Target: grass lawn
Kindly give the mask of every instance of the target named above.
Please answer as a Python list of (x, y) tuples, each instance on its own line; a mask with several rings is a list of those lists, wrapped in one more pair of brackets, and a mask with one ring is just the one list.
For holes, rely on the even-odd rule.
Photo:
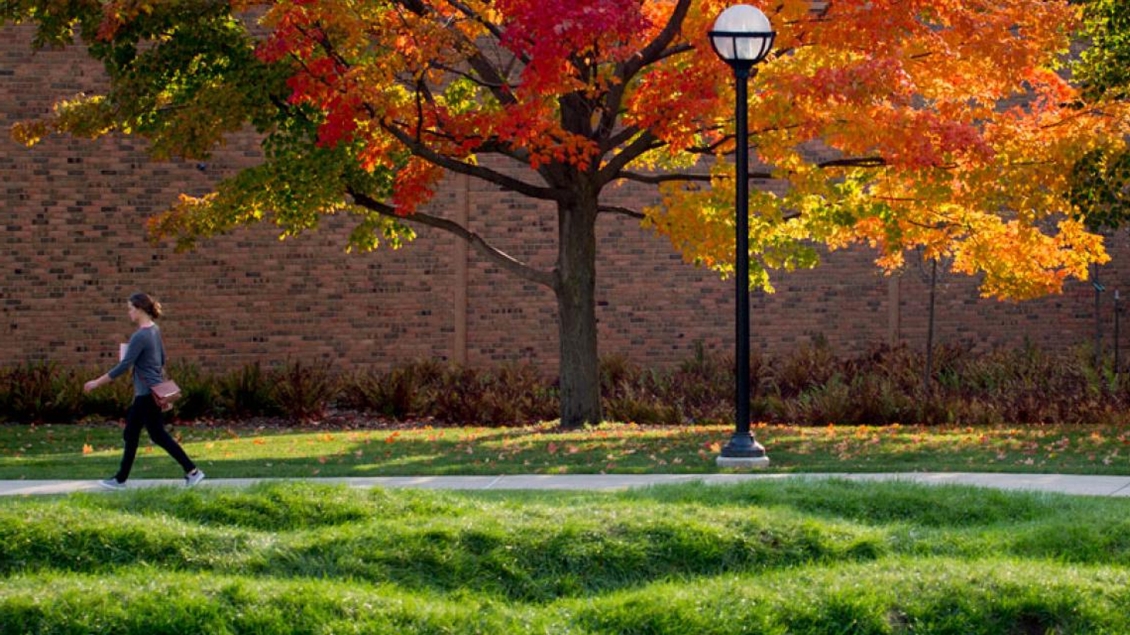
[(693, 484), (617, 492), (448, 492), (428, 490), (358, 490), (306, 482), (260, 484), (249, 489), (165, 488), (0, 500), (0, 633), (203, 633), (574, 634), (931, 634), (1125, 633), (1130, 627), (1130, 501), (897, 483), (762, 481), (730, 486)]
[[(733, 430), (724, 426), (680, 426), (662, 427), (610, 424), (572, 433), (555, 432), (549, 424), (517, 428), (353, 426), (287, 428), (277, 426), (180, 424), (172, 429), (192, 457), (214, 477), (276, 477), (605, 473), (704, 473), (718, 471), (715, 460)], [(760, 424), (754, 428), (755, 437), (768, 448), (771, 472), (971, 471), (1100, 474), (1130, 474), (1130, 428), (1097, 425), (968, 427), (881, 426), (839, 426), (807, 427)], [(104, 478), (115, 471), (120, 452), (120, 428), (115, 422), (77, 425), (0, 426), (0, 479)], [(140, 478), (176, 477), (176, 465), (144, 437), (133, 476)]]
[[(699, 483), (615, 492), (519, 492), (352, 489), (309, 481), (261, 484), (248, 488), (162, 488), (0, 499), (0, 633), (226, 634), (230, 633), (547, 634), (928, 634), (1130, 633), (1130, 498), (1094, 498), (907, 483), (787, 480), (722, 486)], [(565, 435), (547, 426), (502, 429), (478, 428), (311, 427), (176, 425), (175, 432), (204, 469), (216, 477), (288, 477), (453, 474), (710, 472), (731, 430), (724, 427), (646, 427), (610, 424)], [(1127, 474), (1128, 434), (1115, 427), (1071, 426), (977, 428), (757, 426), (777, 471), (1047, 471), (1104, 474)], [(102, 478), (117, 467), (120, 428), (115, 424), (0, 426), (0, 478)], [(140, 453), (135, 477), (177, 477), (177, 467), (161, 450), (151, 448)]]

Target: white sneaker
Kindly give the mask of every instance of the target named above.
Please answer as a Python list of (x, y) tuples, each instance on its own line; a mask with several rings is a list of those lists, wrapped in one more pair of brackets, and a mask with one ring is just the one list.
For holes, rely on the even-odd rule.
[(122, 490), (126, 488), (126, 484), (119, 482), (116, 478), (112, 477), (107, 479), (98, 481), (98, 484), (102, 487), (106, 489), (113, 490)]
[(202, 470), (196, 469), (185, 476), (186, 487), (191, 487), (200, 483), (205, 477), (205, 475)]

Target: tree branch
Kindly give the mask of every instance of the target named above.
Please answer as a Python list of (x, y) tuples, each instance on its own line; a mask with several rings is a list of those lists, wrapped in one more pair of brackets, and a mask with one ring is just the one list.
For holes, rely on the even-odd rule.
[(691, 0), (678, 0), (671, 13), (671, 17), (660, 33), (640, 51), (639, 55), (634, 56), (629, 62), (625, 63), (623, 78), (628, 79), (632, 77), (641, 69), (660, 60), (667, 48), (681, 32), (682, 24), (688, 13), (691, 5)]
[(832, 167), (882, 167), (887, 165), (887, 161), (882, 157), (854, 157), (852, 158), (837, 159), (821, 162), (815, 166), (821, 168)]
[(478, 23), (486, 29), (497, 40), (501, 40), (503, 33), (501, 28), (497, 25), (486, 20), (481, 11), (476, 11), (464, 3), (457, 0), (448, 0), (448, 4), (459, 11), (469, 19)]
[(656, 61), (659, 61), (687, 52), (691, 51), (695, 48), (689, 44), (677, 44), (679, 45), (672, 46), (661, 52), (657, 57)]
[[(714, 154), (718, 148), (726, 143), (734, 141), (735, 135), (732, 134), (723, 136), (713, 143), (705, 146), (692, 146), (687, 148), (687, 152), (702, 154)], [(767, 127), (749, 131), (748, 137), (753, 138), (769, 132), (777, 132), (799, 128), (801, 124), (790, 124), (788, 125)], [(722, 129), (720, 125), (707, 128), (703, 128), (703, 132), (718, 131)]]
[(352, 188), (347, 188), (346, 192), (352, 197), (355, 203), (374, 212), (400, 220), (415, 223), (450, 233), (465, 241), (490, 261), (511, 273), (525, 280), (556, 290), (557, 278), (551, 273), (534, 268), (516, 259), (490, 244), (478, 234), (451, 220), (420, 212), (415, 212), (407, 216), (398, 215), (394, 208)]
[[(688, 182), (708, 182), (713, 178), (709, 175), (677, 173), (647, 174), (648, 175), (624, 171), (620, 171), (616, 177), (647, 184), (656, 185), (667, 182), (683, 181)], [(835, 159), (815, 164), (818, 168), (841, 167), (860, 167), (864, 168), (881, 167), (888, 164), (883, 157), (855, 157), (851, 158)], [(749, 172), (749, 179), (770, 179), (775, 178), (771, 172)]]
[(382, 127), (408, 148), (414, 154), (425, 160), (450, 171), (475, 177), (523, 195), (543, 200), (561, 201), (564, 197), (561, 193), (552, 188), (537, 186), (479, 165), (469, 164), (437, 152), (417, 140), (394, 125), (382, 122)]
[(644, 214), (635, 210), (619, 206), (600, 205), (598, 208), (598, 213), (608, 213), (620, 215), (639, 220), (642, 220), (646, 218)]
[(610, 135), (600, 148), (602, 155), (621, 145), (627, 142), (640, 133), (640, 129), (635, 126), (625, 126), (614, 133)]
[(658, 36), (645, 47), (640, 53), (629, 60), (618, 65), (616, 75), (620, 80), (605, 96), (599, 130), (610, 131), (614, 130), (625, 93), (633, 77), (643, 68), (673, 54), (689, 50), (690, 46), (680, 47), (674, 51), (665, 51), (679, 34), (691, 4), (690, 0), (679, 0), (674, 8), (670, 19)]
[[(504, 90), (508, 85), (503, 74), (490, 63), (483, 54), (481, 49), (466, 38), (461, 31), (454, 30), (468, 51), (466, 62), (480, 76), (479, 84), (490, 91), (499, 102), (505, 104), (514, 102), (514, 98), (508, 90)], [(467, 18), (483, 26), (496, 40), (500, 40), (503, 34), (500, 27), (486, 20), (482, 15), (459, 0), (448, 0), (448, 4)], [(399, 0), (395, 3), (421, 17), (428, 16), (438, 19), (439, 17), (434, 10), (426, 6), (419, 0)], [(439, 23), (445, 28), (450, 28), (452, 20), (447, 19)], [(431, 64), (440, 69), (438, 64)]]
[[(656, 185), (669, 182), (710, 182), (713, 176), (702, 174), (685, 174), (676, 173), (648, 174), (648, 175), (625, 171), (621, 171), (617, 177), (630, 181), (653, 185)], [(769, 179), (774, 178), (772, 174), (768, 172), (750, 172), (749, 178), (754, 179)]]
[(602, 183), (607, 183), (617, 179), (626, 166), (637, 158), (650, 150), (660, 147), (664, 144), (649, 131), (645, 130), (634, 139), (622, 150), (615, 155), (600, 171), (600, 179)]

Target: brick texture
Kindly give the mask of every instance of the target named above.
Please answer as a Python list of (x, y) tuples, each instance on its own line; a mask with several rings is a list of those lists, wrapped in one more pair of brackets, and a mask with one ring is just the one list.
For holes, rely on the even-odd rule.
[[(202, 194), (219, 179), (257, 161), (251, 138), (234, 137), (207, 162), (155, 163), (146, 157), (142, 141), (119, 136), (92, 141), (53, 137), (30, 150), (4, 136), (0, 141), (0, 363), (49, 360), (69, 365), (104, 367), (116, 360), (117, 346), (133, 329), (124, 312), (125, 297), (139, 289), (159, 297), (168, 313), (162, 324), (171, 355), (211, 369), (235, 368), (251, 361), (328, 360), (340, 369), (388, 368), (413, 359), (440, 358), (484, 368), (506, 362), (530, 362), (552, 375), (557, 363), (555, 302), (550, 291), (514, 277), (461, 246), (451, 236), (423, 228), (415, 242), (398, 251), (383, 248), (371, 254), (345, 254), (348, 218), (330, 218), (316, 231), (280, 242), (275, 227), (263, 224), (203, 243), (194, 253), (177, 253), (168, 245), (151, 245), (145, 237), (144, 220), (169, 206), (180, 192)], [(624, 217), (606, 216), (599, 221), (598, 317), (601, 354), (619, 354), (648, 366), (665, 367), (689, 358), (699, 343), (708, 351), (733, 351), (733, 283), (684, 263), (667, 242)], [(875, 345), (898, 342), (922, 348), (927, 336), (928, 269), (912, 263), (901, 275), (885, 276), (873, 264), (874, 254), (862, 247), (829, 254), (820, 269), (778, 275), (775, 294), (754, 293), (751, 328), (754, 351), (782, 354), (822, 337), (841, 353), (860, 353)], [(1096, 329), (1094, 292), (1090, 283), (1071, 282), (1063, 295), (1020, 304), (978, 299), (975, 281), (942, 272), (937, 290), (935, 342), (985, 349), (1031, 343), (1062, 351), (1094, 342)], [(429, 211), (454, 218), (466, 214), (470, 227), (516, 257), (549, 269), (555, 260), (556, 219), (552, 208), (455, 175), (445, 181)], [(101, 87), (104, 75), (77, 50), (31, 52), (29, 29), (11, 26), (0, 30), (0, 121), (6, 125), (48, 112), (55, 100)], [(1109, 239), (1114, 262), (1100, 271), (1106, 289), (1099, 312), (1104, 348), (1112, 347), (1113, 290), (1127, 287), (1128, 240), (1122, 232)], [(638, 207), (648, 193), (628, 186), (610, 192), (609, 203)]]

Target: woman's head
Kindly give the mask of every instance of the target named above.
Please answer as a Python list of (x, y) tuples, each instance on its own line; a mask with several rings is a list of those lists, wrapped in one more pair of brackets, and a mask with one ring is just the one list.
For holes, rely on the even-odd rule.
[(139, 292), (131, 295), (128, 300), (129, 305), (147, 314), (152, 319), (157, 320), (161, 315), (161, 305), (150, 296), (144, 293)]

